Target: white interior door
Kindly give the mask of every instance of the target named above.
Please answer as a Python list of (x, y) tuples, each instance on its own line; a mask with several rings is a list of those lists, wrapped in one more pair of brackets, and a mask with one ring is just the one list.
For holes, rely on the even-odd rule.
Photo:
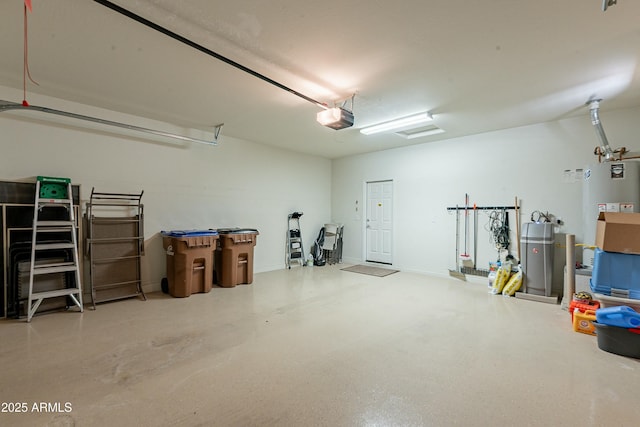
[(393, 181), (378, 181), (376, 182), (367, 182), (366, 242), (366, 261), (392, 264), (393, 211), (392, 207), (393, 195)]

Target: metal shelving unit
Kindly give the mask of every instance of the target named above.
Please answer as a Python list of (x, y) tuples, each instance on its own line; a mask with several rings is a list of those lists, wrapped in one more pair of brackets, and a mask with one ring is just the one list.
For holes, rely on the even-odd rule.
[(143, 190), (138, 194), (96, 192), (92, 187), (90, 201), (86, 203), (85, 224), (87, 229), (86, 250), (85, 255), (89, 258), (91, 296), (94, 309), (96, 304), (104, 302), (140, 296), (146, 301), (141, 282), (141, 258), (144, 254), (143, 207), (141, 201)]

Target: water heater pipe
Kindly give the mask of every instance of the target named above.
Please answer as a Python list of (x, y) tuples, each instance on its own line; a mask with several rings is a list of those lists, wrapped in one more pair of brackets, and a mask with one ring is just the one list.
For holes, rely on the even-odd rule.
[(604, 153), (604, 161), (610, 161), (614, 160), (614, 153), (609, 144), (605, 133), (599, 118), (599, 103), (602, 99), (598, 99), (594, 100), (590, 100), (586, 105), (590, 105), (591, 120), (602, 143), (601, 147)]

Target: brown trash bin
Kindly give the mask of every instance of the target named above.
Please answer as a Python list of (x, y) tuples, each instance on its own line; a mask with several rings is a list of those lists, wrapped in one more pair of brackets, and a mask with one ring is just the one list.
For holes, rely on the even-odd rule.
[(253, 281), (253, 254), (257, 239), (258, 231), (254, 229), (246, 229), (234, 228), (232, 229), (217, 229), (219, 240), (218, 239), (215, 260), (217, 284), (222, 287), (233, 287), (239, 284), (251, 284)]
[(210, 291), (213, 283), (213, 268), (214, 254), (218, 237), (216, 231), (191, 231), (187, 232), (181, 231), (162, 232), (163, 238), (163, 246), (166, 252), (166, 256), (168, 287), (169, 294), (174, 297), (187, 297), (194, 293), (206, 293)]

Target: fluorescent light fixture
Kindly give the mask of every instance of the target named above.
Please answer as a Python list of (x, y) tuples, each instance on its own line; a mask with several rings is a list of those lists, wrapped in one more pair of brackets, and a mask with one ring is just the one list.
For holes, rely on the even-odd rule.
[(333, 108), (329, 108), (321, 112), (317, 113), (317, 121), (321, 124), (330, 128), (337, 130), (347, 128), (353, 126), (354, 118), (353, 113), (339, 107), (335, 107)]
[(433, 135), (440, 134), (446, 131), (442, 129), (434, 126), (430, 128), (422, 130), (408, 131), (396, 132), (395, 134), (400, 136), (406, 139), (413, 139)]
[(397, 119), (371, 126), (360, 129), (360, 132), (367, 135), (405, 128), (423, 123), (429, 122), (433, 120), (432, 114), (425, 112)]

